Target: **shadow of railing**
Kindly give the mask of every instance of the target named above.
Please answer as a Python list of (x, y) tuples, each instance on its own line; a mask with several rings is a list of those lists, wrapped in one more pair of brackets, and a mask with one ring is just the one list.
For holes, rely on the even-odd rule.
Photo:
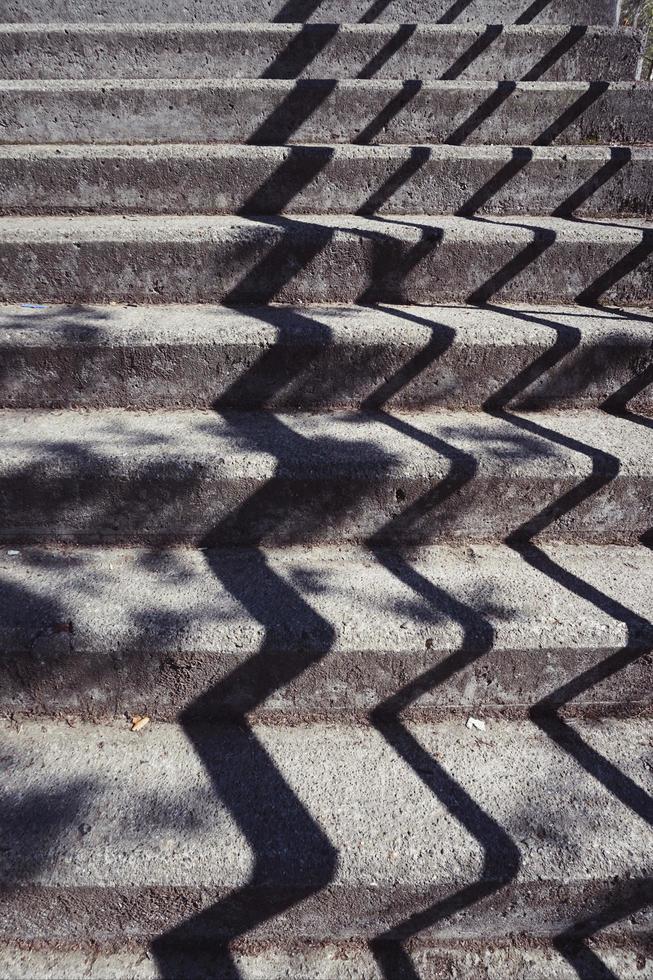
[[(535, 538), (590, 497), (604, 489), (619, 474), (620, 466), (618, 457), (565, 436), (535, 421), (514, 414), (508, 407), (512, 399), (563, 358), (580, 342), (575, 330), (550, 322), (557, 338), (551, 349), (487, 401), (484, 407), (490, 414), (532, 435), (538, 435), (588, 458), (592, 467), (591, 473), (578, 484), (510, 534), (505, 541), (522, 559), (538, 571), (624, 625), (627, 635), (626, 645), (603, 661), (541, 699), (530, 711), (530, 717), (541, 730), (610, 793), (647, 824), (653, 827), (653, 798), (586, 742), (560, 712), (582, 693), (610, 678), (650, 653), (653, 648), (653, 624), (649, 621), (563, 567), (535, 542)], [(618, 980), (582, 941), (595, 933), (606, 924), (622, 919), (649, 902), (653, 893), (650, 883), (634, 882), (635, 899), (631, 896), (613, 906), (601, 916), (564, 931), (555, 940), (556, 947), (583, 980), (603, 977)], [(604, 403), (604, 408), (624, 410), (627, 400), (653, 380), (653, 368), (649, 367)], [(641, 419), (643, 425), (652, 425), (649, 419)], [(548, 322), (538, 316), (538, 322)]]

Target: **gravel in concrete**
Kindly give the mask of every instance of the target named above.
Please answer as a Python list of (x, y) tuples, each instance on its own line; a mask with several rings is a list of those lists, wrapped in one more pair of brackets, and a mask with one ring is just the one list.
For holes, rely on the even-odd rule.
[(262, 21), (300, 22), (309, 21), (336, 23), (351, 21), (363, 21), (467, 23), (520, 23), (615, 24), (617, 19), (618, 0), (556, 0), (534, 3), (529, 0), (468, 0), (462, 3), (449, 0), (432, 0), (426, 5), (420, 0), (389, 0), (380, 4), (362, 0), (267, 0), (195, 0), (182, 5), (176, 0), (135, 0), (127, 9), (121, 0), (5, 0), (1, 18), (5, 22), (71, 22), (75, 21), (106, 22), (136, 21), (157, 22)]
[[(633, 543), (653, 526), (653, 435), (647, 425), (593, 411), (495, 417), (467, 412), (290, 414), (184, 411), (154, 413), (107, 410), (99, 412), (24, 412), (5, 410), (0, 413), (0, 438), (4, 449), (0, 464), (0, 540), (30, 542), (260, 544), (361, 541), (419, 543), (454, 540), (493, 540), (518, 532), (525, 521), (551, 539)], [(543, 510), (548, 515), (541, 528), (532, 522)]]
[(532, 145), (614, 143), (631, 145), (653, 143), (653, 82), (526, 82), (386, 80), (161, 79), (108, 81), (0, 80), (0, 141), (5, 144), (76, 143), (248, 143), (255, 144), (356, 143), (400, 144), (423, 143)]
[[(581, 966), (585, 958), (583, 944), (567, 959), (550, 944), (535, 945), (518, 943), (440, 944), (431, 942), (411, 948), (410, 958), (420, 980), (442, 980), (443, 975), (462, 980), (525, 980), (578, 980), (577, 966)], [(269, 946), (260, 950), (245, 950), (237, 945), (233, 957), (239, 976), (246, 980), (268, 980), (282, 978), (297, 980), (386, 980), (386, 975), (370, 950), (359, 942), (344, 942), (339, 944), (304, 944), (287, 949)], [(5, 980), (106, 980), (123, 980), (127, 977), (137, 977), (141, 980), (163, 980), (167, 975), (145, 947), (128, 952), (111, 953), (97, 950), (27, 950), (14, 946), (0, 947), (0, 969)], [(591, 941), (588, 945), (601, 964), (621, 980), (642, 980), (651, 961), (651, 949), (644, 939), (638, 943), (629, 938), (626, 946)], [(185, 980), (216, 980), (211, 965), (203, 963), (185, 971)]]
[(331, 213), (442, 214), (545, 214), (590, 216), (633, 215), (650, 216), (653, 212), (653, 147), (584, 147), (420, 146), (299, 145), (288, 147), (225, 145), (163, 145), (157, 146), (0, 146), (0, 209), (3, 214), (109, 213), (200, 214), (204, 213), (299, 214)]
[[(207, 721), (247, 714), (285, 719), (363, 717), (403, 687), (413, 686), (404, 710), (413, 716), (434, 718), (502, 712), (521, 717), (546, 697), (566, 713), (640, 713), (651, 709), (651, 647), (653, 643), (653, 558), (643, 547), (547, 545), (534, 555), (498, 545), (423, 548), (409, 554), (349, 547), (153, 552), (136, 549), (3, 549), (0, 555), (0, 713), (13, 717), (62, 715), (101, 721), (139, 711), (159, 720), (174, 720), (182, 711)], [(583, 676), (587, 681), (567, 690), (566, 685)]]
[(615, 81), (635, 79), (641, 50), (641, 34), (630, 29), (571, 26), (490, 26), (353, 24), (206, 24), (199, 25), (139, 24), (83, 25), (0, 25), (0, 76), (7, 78), (141, 78), (348, 78), (493, 79)]
[(490, 220), (419, 216), (378, 219), (349, 216), (302, 216), (257, 219), (231, 216), (131, 217), (7, 217), (0, 219), (0, 300), (7, 302), (225, 302), (232, 304), (281, 302), (294, 304), (348, 302), (443, 303), (521, 302), (530, 303), (618, 303), (628, 306), (653, 306), (653, 228), (633, 220), (576, 222), (553, 218), (494, 218)]
[[(233, 308), (217, 306), (66, 307), (30, 304), (0, 307), (0, 405), (11, 408), (112, 407), (149, 409), (178, 407), (293, 408), (425, 407), (476, 408), (503, 392), (513, 408), (595, 407), (621, 392), (630, 410), (653, 414), (653, 386), (632, 382), (646, 376), (653, 363), (653, 311), (534, 307), (277, 307)], [(551, 363), (536, 378), (516, 381), (532, 363), (547, 357)]]

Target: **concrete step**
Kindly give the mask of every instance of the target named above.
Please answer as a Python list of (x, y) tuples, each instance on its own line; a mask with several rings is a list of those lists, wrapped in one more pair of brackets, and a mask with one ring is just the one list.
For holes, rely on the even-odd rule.
[(481, 303), (486, 301), (537, 303), (599, 302), (636, 306), (653, 305), (653, 227), (630, 220), (577, 222), (553, 218), (498, 218), (482, 220), (416, 215), (393, 220), (346, 216), (311, 215), (284, 218), (204, 217), (7, 217), (0, 219), (0, 301), (50, 303), (150, 302), (305, 303)]
[(650, 217), (653, 213), (653, 147), (530, 147), (423, 145), (418, 146), (296, 145), (292, 147), (164, 144), (159, 146), (96, 146), (86, 145), (0, 146), (0, 214), (111, 213), (185, 214), (190, 213), (331, 213), (444, 214), (459, 213), (602, 216), (635, 215)]
[(12, 408), (256, 408), (329, 410), (336, 408), (479, 408), (490, 399), (522, 409), (597, 407), (610, 397), (612, 406), (653, 414), (653, 350), (651, 340), (653, 311), (593, 310), (570, 307), (260, 307), (238, 308), (183, 305), (150, 307), (67, 307), (27, 304), (0, 307), (0, 406)]
[(496, 416), (465, 412), (288, 414), (190, 411), (150, 412), (24, 412), (0, 411), (0, 490), (0, 542), (165, 543), (279, 545), (283, 544), (354, 541), (404, 543), (499, 539), (512, 534), (527, 536), (536, 525), (546, 540), (634, 543), (653, 526), (653, 461), (650, 426), (596, 411)]
[(172, 79), (126, 80), (5, 80), (0, 82), (0, 141), (6, 144), (200, 142), (271, 144), (302, 143), (482, 143), (507, 144), (593, 143), (645, 144), (653, 142), (653, 82), (526, 82), (383, 80)]
[(194, 0), (182, 5), (176, 0), (137, 0), (126, 9), (121, 0), (4, 0), (0, 22), (65, 22), (84, 21), (100, 23), (132, 21), (147, 22), (226, 22), (251, 21), (301, 22), (312, 21), (326, 23), (353, 22), (466, 23), (473, 22), (494, 23), (615, 24), (618, 18), (619, 0), (535, 0), (432, 0), (427, 5), (420, 0), (383, 0), (379, 3), (368, 0), (232, 0)]
[(481, 79), (568, 80), (573, 79), (609, 81), (635, 79), (643, 40), (639, 32), (626, 28), (549, 26), (485, 26), (366, 24), (278, 24), (26, 25), (0, 26), (0, 77), (17, 79), (160, 78), (319, 78), (420, 78), (426, 80), (451, 79), (462, 77)]
[(100, 721), (141, 713), (163, 722), (185, 715), (203, 723), (248, 716), (269, 722), (365, 719), (402, 689), (408, 692), (402, 714), (412, 718), (527, 717), (530, 711), (560, 711), (565, 717), (650, 713), (653, 703), (650, 678), (653, 637), (653, 564), (649, 548), (549, 544), (521, 549), (502, 545), (431, 546), (406, 553), (360, 547), (144, 551), (137, 549), (3, 549), (0, 556), (0, 715), (18, 720), (51, 716)]
[(3, 816), (12, 844), (2, 852), (2, 940), (55, 948), (92, 941), (96, 951), (153, 941), (152, 955), (164, 977), (225, 976), (237, 976), (227, 944), (245, 943), (264, 952), (267, 942), (289, 948), (295, 942), (370, 944), (383, 977), (407, 976), (413, 947), (431, 942), (504, 943), (555, 941), (562, 950), (601, 930), (606, 940), (646, 944), (653, 922), (650, 907), (650, 722), (633, 720), (576, 723), (548, 729), (529, 722), (490, 722), (483, 733), (466, 729), (465, 723), (277, 726), (201, 729), (153, 723), (141, 734), (131, 732), (127, 723), (99, 726), (36, 723), (3, 727), (1, 744), (5, 766)]
[[(590, 958), (583, 943), (567, 947), (564, 954), (547, 942), (494, 942), (429, 943), (411, 949), (410, 957), (419, 980), (440, 980), (447, 975), (462, 980), (523, 980), (528, 977), (549, 980), (578, 980), (578, 969)], [(123, 980), (127, 977), (137, 977), (141, 980), (166, 980), (165, 963), (160, 965), (145, 946), (116, 951), (99, 951), (90, 943), (73, 949), (26, 949), (13, 945), (0, 946), (0, 969), (5, 980), (111, 980)], [(233, 960), (241, 980), (266, 980), (289, 977), (299, 980), (385, 980), (387, 976), (370, 949), (355, 942), (294, 944), (290, 949), (268, 945), (264, 949), (248, 948), (246, 942), (234, 944)], [(646, 941), (622, 943), (602, 940), (599, 935), (586, 945), (592, 956), (619, 980), (642, 980), (642, 971), (650, 964), (651, 952)], [(185, 978), (212, 980), (210, 965), (196, 964), (195, 970), (186, 965)]]

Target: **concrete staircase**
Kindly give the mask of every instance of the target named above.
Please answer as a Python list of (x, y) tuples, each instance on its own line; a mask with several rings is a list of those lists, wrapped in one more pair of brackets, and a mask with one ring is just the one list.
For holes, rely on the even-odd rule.
[(0, 15), (0, 754), (0, 975), (4, 978), (390, 980), (631, 980), (653, 976), (651, 669), (653, 645), (653, 101), (652, 85), (636, 81), (642, 38), (619, 26), (615, 0), (221, 0), (5, 0)]

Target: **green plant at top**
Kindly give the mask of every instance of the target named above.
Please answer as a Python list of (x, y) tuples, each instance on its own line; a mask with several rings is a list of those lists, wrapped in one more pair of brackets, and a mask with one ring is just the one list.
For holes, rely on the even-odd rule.
[(645, 35), (645, 48), (641, 78), (645, 79), (653, 79), (653, 0), (623, 0), (621, 19), (624, 25), (635, 27), (643, 31)]

